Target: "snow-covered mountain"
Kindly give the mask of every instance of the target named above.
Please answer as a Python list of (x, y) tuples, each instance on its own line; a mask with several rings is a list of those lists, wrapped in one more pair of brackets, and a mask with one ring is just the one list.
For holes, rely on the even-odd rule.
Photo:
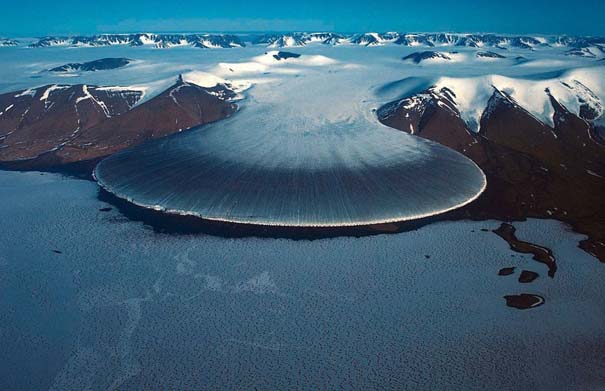
[(337, 45), (347, 40), (346, 37), (342, 35), (334, 33), (323, 33), (319, 32), (317, 33), (300, 33), (278, 34), (265, 34), (252, 37), (250, 40), (252, 44), (262, 44), (272, 48), (293, 47), (305, 46), (310, 43), (319, 43), (333, 45)]
[(379, 33), (372, 32), (360, 34), (350, 37), (348, 41), (353, 44), (365, 46), (378, 46), (383, 45), (389, 43), (395, 43), (399, 37), (399, 33)]
[(583, 47), (581, 48), (573, 48), (567, 51), (565, 55), (572, 56), (582, 57), (589, 58), (596, 58), (601, 55), (605, 54), (605, 50), (603, 48), (593, 47)]
[(115, 69), (123, 67), (129, 64), (132, 60), (125, 58), (105, 58), (82, 63), (70, 63), (55, 67), (48, 70), (50, 72), (61, 73), (84, 72), (91, 72), (103, 70)]
[(0, 94), (0, 164), (24, 164), (28, 167), (43, 167), (97, 159), (130, 146), (196, 126), (221, 119), (234, 113), (237, 107), (232, 101), (237, 98), (236, 89), (225, 81), (198, 73), (181, 75), (162, 92), (150, 94), (146, 86), (134, 87), (102, 87), (85, 84), (68, 85), (54, 84)]
[(408, 33), (390, 32), (384, 33), (369, 32), (357, 34), (313, 33), (265, 34), (252, 40), (253, 44), (266, 44), (275, 47), (301, 46), (314, 42), (333, 45), (350, 44), (365, 46), (379, 46), (389, 44), (408, 46), (420, 46), (429, 47), (452, 46), (483, 48), (488, 47), (504, 50), (511, 48), (532, 50), (550, 46), (576, 48), (590, 48), (605, 51), (605, 38), (601, 37), (538, 36), (524, 36), (493, 34), (434, 33)]
[(200, 48), (222, 48), (241, 47), (245, 45), (238, 35), (226, 34), (161, 34), (140, 33), (136, 34), (105, 34), (89, 36), (57, 37), (52, 36), (42, 38), (37, 41), (30, 44), (29, 47), (33, 48), (59, 46), (76, 46), (92, 47), (118, 45), (140, 46), (147, 45), (152, 45), (158, 48), (167, 48), (177, 46), (190, 46)]
[(19, 45), (19, 41), (12, 39), (0, 38), (0, 47), (17, 46)]
[(496, 95), (505, 97), (547, 127), (554, 128), (556, 121), (556, 106), (561, 105), (570, 113), (584, 120), (600, 122), (604, 119), (605, 85), (602, 66), (568, 71), (556, 77), (538, 80), (514, 78), (497, 75), (489, 75), (477, 77), (441, 77), (432, 81), (427, 80), (426, 84), (431, 86), (421, 93), (406, 97), (391, 105), (384, 106), (379, 114), (382, 118), (386, 118), (401, 107), (410, 112), (414, 111), (425, 112), (428, 106), (438, 106), (449, 109), (462, 119), (468, 129), (475, 132), (479, 131), (482, 120), (490, 111), (490, 102)]
[[(586, 56), (596, 52), (605, 54), (605, 37), (549, 36), (512, 35), (487, 33), (436, 33), (370, 32), (351, 34), (342, 34), (331, 32), (287, 32), (255, 35), (219, 34), (178, 34), (156, 33), (114, 34), (103, 34), (88, 36), (50, 36), (41, 38), (28, 45), (28, 47), (75, 46), (91, 47), (117, 45), (143, 46), (150, 45), (159, 48), (168, 48), (178, 46), (189, 46), (199, 48), (223, 48), (242, 47), (247, 43), (262, 45), (274, 48), (299, 47), (314, 43), (329, 45), (349, 45), (372, 46), (393, 45), (431, 47), (459, 47), (492, 48), (501, 50), (514, 49), (535, 50), (546, 47), (558, 47), (568, 48), (570, 55), (579, 55)], [(24, 44), (12, 39), (0, 39), (0, 46), (16, 46)]]
[(268, 43), (267, 47), (293, 47), (302, 46), (306, 44), (304, 40), (303, 39), (296, 36), (289, 36), (285, 35), (278, 38), (274, 41), (270, 43)]
[(503, 59), (507, 57), (502, 55), (501, 54), (489, 51), (480, 51), (476, 53), (476, 57), (478, 58), (489, 59)]
[(430, 60), (437, 61), (451, 61), (452, 57), (447, 53), (432, 51), (424, 51), (420, 52), (416, 52), (406, 56), (402, 60), (412, 62), (418, 64), (424, 61)]
[(143, 95), (143, 91), (126, 88), (104, 88), (85, 84), (69, 85), (53, 84), (4, 94), (0, 95), (0, 139), (2, 147), (0, 160), (15, 160), (33, 158), (52, 150), (79, 136), (81, 131), (103, 120), (123, 114), (136, 105)]
[[(479, 215), (483, 218), (510, 220), (530, 217), (553, 218), (563, 221), (589, 234), (589, 238), (580, 243), (581, 248), (605, 262), (605, 256), (603, 195), (605, 191), (605, 144), (598, 132), (604, 118), (605, 81), (602, 67), (589, 67), (522, 78), (488, 75), (476, 77), (443, 77), (433, 80), (412, 77), (385, 85), (379, 93), (401, 92), (407, 90), (403, 98), (388, 103), (377, 110), (378, 119), (385, 125), (440, 143), (469, 157), (483, 170), (487, 179), (487, 188), (481, 196), (462, 216)], [(553, 276), (556, 268), (549, 268), (549, 275)]]

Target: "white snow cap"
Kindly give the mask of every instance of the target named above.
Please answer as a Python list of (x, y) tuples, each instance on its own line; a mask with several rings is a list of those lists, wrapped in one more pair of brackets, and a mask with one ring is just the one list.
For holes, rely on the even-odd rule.
[(478, 131), (481, 117), (487, 106), (487, 102), (493, 94), (495, 88), (509, 96), (536, 118), (550, 127), (554, 127), (554, 109), (550, 101), (547, 91), (571, 112), (579, 115), (581, 102), (588, 104), (598, 113), (598, 117), (603, 117), (603, 103), (605, 99), (605, 80), (602, 76), (605, 71), (605, 67), (593, 67), (568, 71), (559, 77), (544, 79), (514, 78), (496, 75), (491, 75), (469, 78), (459, 78), (443, 77), (437, 80), (435, 84), (436, 89), (448, 88), (455, 93), (454, 100), (462, 118), (471, 129)]
[(219, 84), (223, 84), (227, 83), (227, 81), (210, 73), (203, 72), (199, 71), (193, 71), (182, 74), (183, 81), (192, 83), (201, 87), (210, 88), (214, 87)]

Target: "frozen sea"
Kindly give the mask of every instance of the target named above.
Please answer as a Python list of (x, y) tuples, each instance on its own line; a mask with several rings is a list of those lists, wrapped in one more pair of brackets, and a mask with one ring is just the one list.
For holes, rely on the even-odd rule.
[[(443, 222), (405, 233), (357, 238), (302, 240), (255, 238), (230, 239), (203, 235), (174, 235), (157, 233), (140, 223), (127, 220), (115, 210), (102, 213), (96, 184), (55, 174), (0, 172), (0, 213), (2, 220), (0, 247), (0, 389), (319, 389), (379, 389), (518, 390), (597, 390), (605, 388), (605, 327), (603, 265), (576, 247), (581, 237), (557, 221), (533, 220), (516, 224), (519, 238), (552, 248), (560, 266), (555, 279), (546, 278), (547, 268), (527, 256), (512, 252), (505, 241), (481, 228), (496, 229), (500, 222)], [(546, 298), (544, 306), (523, 311), (507, 307), (502, 296), (524, 292), (538, 294)], [(536, 271), (542, 276), (530, 285), (518, 284), (516, 276), (500, 277), (497, 270), (509, 266)]]

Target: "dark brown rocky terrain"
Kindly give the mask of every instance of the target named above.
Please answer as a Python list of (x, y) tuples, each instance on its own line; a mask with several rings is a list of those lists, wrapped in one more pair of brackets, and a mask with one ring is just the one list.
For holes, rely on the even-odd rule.
[[(504, 92), (495, 90), (481, 119), (479, 132), (473, 132), (462, 119), (455, 103), (455, 93), (446, 89), (438, 90), (432, 88), (420, 94), (385, 105), (378, 112), (379, 119), (385, 125), (433, 140), (463, 153), (477, 163), (487, 176), (487, 189), (476, 201), (452, 214), (453, 218), (496, 219), (505, 221), (522, 220), (529, 217), (558, 219), (571, 225), (577, 232), (588, 235), (588, 239), (579, 243), (581, 248), (605, 262), (605, 157), (605, 149), (588, 118), (581, 118), (571, 113), (551, 96), (551, 101), (555, 110), (553, 129), (542, 123), (521, 107)], [(581, 110), (579, 115), (588, 117), (592, 114)]]
[(55, 67), (48, 70), (50, 72), (60, 73), (81, 72), (91, 72), (114, 69), (125, 67), (133, 61), (127, 58), (103, 58), (101, 59), (80, 63), (70, 63)]
[(148, 140), (164, 136), (227, 117), (236, 111), (237, 106), (229, 100), (236, 95), (225, 85), (205, 88), (184, 81), (179, 77), (176, 83), (158, 96), (137, 105), (142, 98), (142, 91), (107, 88), (84, 85), (51, 85), (28, 90), (8, 93), (0, 95), (0, 107), (4, 109), (0, 116), (0, 165), (6, 168), (27, 169), (42, 169), (86, 162), (83, 166), (86, 170), (91, 169), (98, 160), (113, 153)]

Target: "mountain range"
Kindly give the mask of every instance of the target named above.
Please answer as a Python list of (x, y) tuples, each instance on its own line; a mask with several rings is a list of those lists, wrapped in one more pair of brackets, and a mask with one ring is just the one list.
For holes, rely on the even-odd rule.
[(67, 85), (55, 84), (8, 93), (0, 94), (0, 133), (0, 166), (28, 169), (46, 168), (73, 163), (90, 162), (91, 168), (101, 158), (134, 145), (227, 117), (234, 113), (238, 107), (232, 101), (236, 95), (231, 89), (230, 85), (220, 84), (210, 87), (202, 87), (179, 76), (174, 84), (156, 96), (144, 99), (145, 91), (136, 88), (104, 87), (83, 84)]
[[(567, 222), (576, 230), (589, 236), (579, 244), (581, 248), (605, 262), (605, 210), (602, 199), (605, 188), (605, 145), (598, 133), (599, 124), (593, 122), (603, 114), (603, 105), (596, 95), (586, 84), (595, 85), (597, 70), (592, 83), (587, 74), (572, 72), (561, 78), (536, 82), (495, 77), (483, 78), (442, 78), (425, 90), (387, 104), (377, 110), (377, 116), (383, 124), (436, 142), (458, 151), (473, 160), (486, 174), (488, 186), (476, 202), (456, 212), (459, 218), (517, 220), (529, 217), (552, 218)], [(549, 266), (549, 275), (553, 276), (556, 268)], [(402, 80), (409, 83), (414, 80)]]
[[(489, 47), (504, 50), (511, 48), (534, 50), (544, 47), (564, 47), (576, 53), (594, 50), (605, 52), (605, 37), (561, 36), (510, 35), (487, 33), (476, 34), (460, 33), (403, 33), (397, 32), (377, 33), (373, 32), (350, 34), (343, 34), (331, 32), (296, 32), (292, 33), (244, 34), (181, 34), (149, 33), (121, 34), (103, 34), (87, 36), (46, 36), (24, 45), (33, 48), (60, 46), (79, 46), (92, 47), (118, 45), (141, 46), (151, 46), (159, 48), (168, 48), (178, 46), (189, 46), (199, 48), (229, 48), (246, 46), (246, 43), (264, 45), (270, 47), (290, 47), (303, 46), (313, 42), (329, 45), (340, 45), (349, 44), (367, 46), (377, 46), (389, 44), (407, 46), (422, 46), (429, 47), (450, 46), (482, 48)], [(23, 44), (13, 39), (0, 39), (0, 46), (16, 46)]]

